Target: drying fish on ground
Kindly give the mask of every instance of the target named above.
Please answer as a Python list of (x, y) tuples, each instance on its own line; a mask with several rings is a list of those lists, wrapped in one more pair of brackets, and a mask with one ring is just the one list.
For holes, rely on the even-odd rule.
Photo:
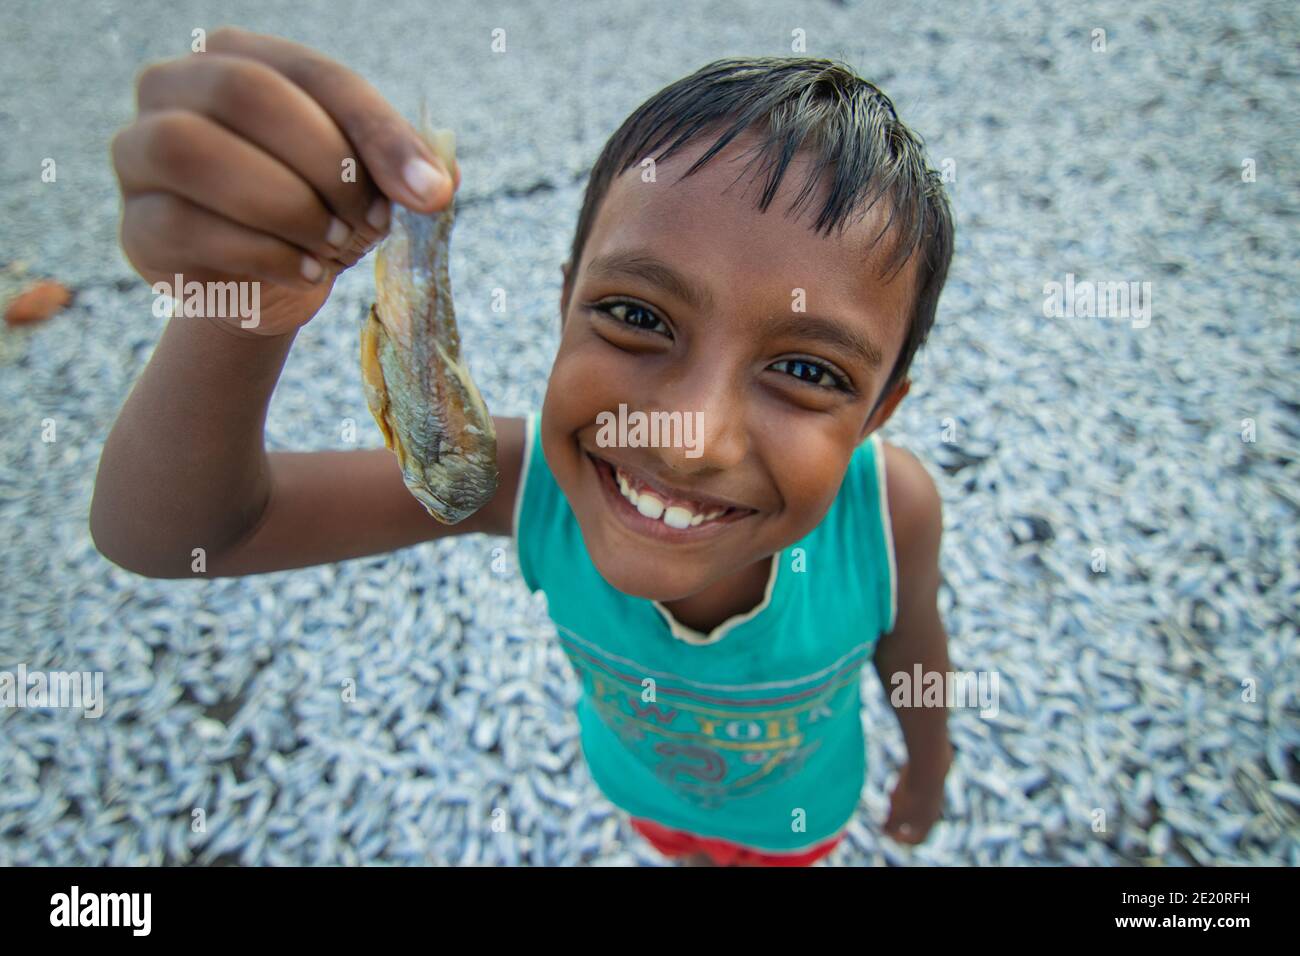
[[(441, 522), (454, 525), (473, 514), (491, 500), (499, 481), (494, 424), (463, 360), (453, 308), (449, 271), (449, 240), (456, 213), (454, 196), (444, 210), (424, 215), (394, 204), (390, 232), (378, 250), (375, 269), (376, 295), (361, 335), (361, 362), (367, 402), (384, 435), (385, 445), (396, 453), (407, 489)], [(449, 130), (430, 131), (426, 124), (420, 133), (454, 176), (456, 168), (454, 134)]]

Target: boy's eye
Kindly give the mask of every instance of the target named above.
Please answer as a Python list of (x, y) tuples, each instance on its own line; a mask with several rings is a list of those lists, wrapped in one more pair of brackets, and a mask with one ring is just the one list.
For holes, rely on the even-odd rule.
[(781, 370), (780, 366), (786, 366), (790, 374), (800, 381), (815, 386), (835, 388), (844, 388), (844, 383), (841, 378), (828, 368), (822, 364), (803, 359), (785, 359), (774, 363), (771, 368)]
[(656, 326), (663, 325), (662, 321), (648, 309), (633, 302), (625, 301), (616, 301), (594, 306), (596, 310), (608, 315), (621, 323), (640, 330), (655, 332)]
[[(665, 324), (650, 309), (635, 302), (626, 300), (617, 300), (590, 306), (594, 310), (606, 315), (619, 324), (638, 330), (672, 337)], [(800, 382), (822, 389), (836, 389), (852, 393), (848, 379), (822, 363), (806, 359), (796, 358), (780, 360), (769, 367), (779, 371), (785, 371)], [(658, 331), (658, 326), (663, 326), (663, 332)]]

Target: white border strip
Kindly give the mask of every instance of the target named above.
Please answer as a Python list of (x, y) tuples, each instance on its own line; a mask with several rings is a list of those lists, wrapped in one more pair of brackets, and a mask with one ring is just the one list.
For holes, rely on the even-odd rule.
[(520, 559), (518, 533), (522, 506), (528, 479), (533, 450), (534, 436), (534, 417), (537, 413), (531, 410), (525, 417), (525, 435), (522, 460), (515, 501), (513, 506), (511, 536), (515, 544), (516, 562), (522, 577), (522, 563)]
[(874, 449), (879, 500), (880, 504), (881, 519), (886, 545), (890, 583), (890, 603), (888, 625), (885, 629), (885, 633), (893, 632), (896, 622), (898, 601), (897, 594), (897, 569), (887, 489), (885, 454), (882, 441), (878, 432), (873, 432), (871, 438), (874, 443)]

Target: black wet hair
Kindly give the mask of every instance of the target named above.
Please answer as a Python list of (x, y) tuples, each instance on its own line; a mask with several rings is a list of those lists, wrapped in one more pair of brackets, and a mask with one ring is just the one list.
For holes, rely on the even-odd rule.
[[(660, 163), (709, 130), (723, 129), (717, 140), (683, 175), (692, 175), (737, 136), (752, 127), (762, 135), (758, 156), (769, 173), (758, 207), (766, 212), (793, 157), (801, 148), (813, 151), (815, 163), (791, 210), (803, 205), (824, 175), (831, 176), (829, 194), (814, 225), (814, 231), (843, 230), (851, 217), (863, 217), (884, 196), (890, 217), (871, 247), (892, 230), (894, 240), (883, 266), (894, 274), (920, 251), (916, 294), (903, 347), (876, 403), (877, 408), (895, 384), (903, 380), (932, 326), (953, 252), (954, 224), (941, 177), (927, 164), (923, 141), (900, 121), (889, 97), (840, 61), (802, 57), (739, 57), (717, 60), (655, 94), (632, 113), (609, 140), (592, 168), (569, 259), (575, 273), (598, 209), (614, 178), (651, 155)], [(657, 156), (654, 152), (671, 139), (669, 147)]]

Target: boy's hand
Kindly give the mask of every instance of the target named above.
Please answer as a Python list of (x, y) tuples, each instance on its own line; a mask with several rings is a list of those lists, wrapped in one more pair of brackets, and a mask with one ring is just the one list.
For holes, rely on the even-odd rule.
[(932, 827), (941, 815), (944, 793), (943, 788), (943, 774), (937, 777), (930, 775), (923, 779), (913, 776), (910, 763), (903, 767), (899, 779), (891, 796), (891, 810), (883, 828), (885, 834), (900, 843), (917, 844), (923, 842)]
[(240, 335), (274, 336), (289, 333), (309, 321), (324, 302), (338, 273), (355, 262), (387, 232), (391, 200), (424, 213), (444, 208), (454, 190), (446, 169), (408, 124), (366, 80), (319, 53), (282, 39), (225, 27), (208, 36), (207, 51), (153, 65), (141, 72), (137, 84), (138, 117), (112, 139), (112, 158), (124, 201), (120, 243), (133, 266), (148, 282), (191, 282), (261, 281), (258, 325), (242, 330), (238, 318), (208, 317)]

